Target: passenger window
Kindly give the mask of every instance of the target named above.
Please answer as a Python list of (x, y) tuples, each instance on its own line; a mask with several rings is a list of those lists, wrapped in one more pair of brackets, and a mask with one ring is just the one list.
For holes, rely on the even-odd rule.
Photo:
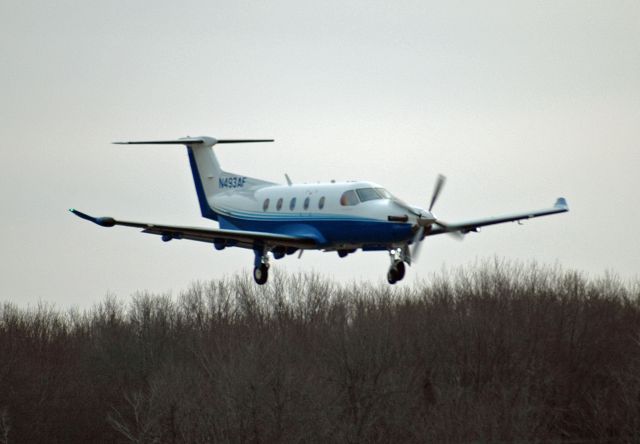
[(283, 202), (283, 199), (281, 198), (279, 198), (276, 205), (276, 208), (279, 212), (282, 208)]
[(318, 207), (321, 211), (324, 207), (325, 203), (325, 198), (323, 195), (319, 200), (318, 205)]
[(289, 209), (293, 211), (295, 207), (296, 203), (296, 199), (295, 197), (291, 199), (289, 207), (291, 208)]
[(266, 198), (263, 204), (263, 211), (267, 211), (267, 210), (269, 206), (270, 201), (267, 197), (267, 200)]
[(304, 202), (303, 206), (304, 210), (308, 210), (310, 202), (310, 198), (308, 197), (306, 197), (304, 201)]
[(372, 200), (381, 199), (381, 197), (375, 189), (371, 188), (362, 188), (356, 190), (358, 196), (361, 202), (364, 202)]
[(356, 205), (359, 203), (358, 198), (355, 191), (351, 190), (344, 192), (340, 199), (340, 204), (343, 206), (351, 206)]

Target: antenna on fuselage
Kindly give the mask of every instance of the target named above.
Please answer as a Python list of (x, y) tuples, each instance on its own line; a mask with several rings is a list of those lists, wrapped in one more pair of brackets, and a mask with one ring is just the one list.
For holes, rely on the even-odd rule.
[(288, 185), (291, 186), (292, 184), (292, 182), (288, 174), (286, 172), (284, 175)]

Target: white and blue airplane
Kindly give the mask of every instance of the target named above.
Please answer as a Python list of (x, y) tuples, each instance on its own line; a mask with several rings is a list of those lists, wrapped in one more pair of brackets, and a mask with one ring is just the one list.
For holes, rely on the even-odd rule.
[(558, 198), (553, 207), (541, 210), (451, 224), (438, 219), (432, 211), (445, 182), (443, 175), (438, 177), (428, 210), (406, 204), (379, 185), (365, 181), (294, 184), (286, 175), (287, 185), (278, 184), (222, 170), (213, 150), (214, 145), (221, 144), (259, 142), (273, 142), (273, 139), (217, 139), (210, 137), (189, 137), (172, 140), (114, 142), (120, 144), (186, 145), (197, 195), (202, 216), (218, 222), (220, 228), (203, 228), (117, 220), (111, 217), (94, 217), (74, 209), (70, 210), (73, 214), (104, 227), (121, 226), (140, 228), (142, 232), (161, 236), (163, 241), (182, 239), (211, 243), (217, 251), (230, 247), (239, 247), (253, 250), (255, 257), (253, 275), (256, 283), (261, 285), (267, 283), (270, 254), (276, 259), (306, 250), (336, 251), (340, 258), (357, 251), (389, 251), (391, 264), (387, 274), (388, 283), (393, 284), (403, 279), (406, 265), (417, 259), (420, 246), (425, 237), (447, 233), (459, 238), (469, 232), (477, 232), (480, 227), (566, 212), (568, 208), (565, 198)]

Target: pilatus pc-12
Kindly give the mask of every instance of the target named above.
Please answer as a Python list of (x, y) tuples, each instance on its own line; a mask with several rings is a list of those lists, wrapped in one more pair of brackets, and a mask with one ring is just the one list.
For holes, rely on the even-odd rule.
[(287, 175), (287, 185), (278, 184), (222, 170), (213, 150), (214, 145), (223, 144), (274, 141), (261, 139), (217, 139), (209, 137), (189, 137), (173, 140), (115, 142), (128, 145), (149, 144), (186, 146), (202, 217), (219, 222), (219, 229), (123, 221), (108, 217), (94, 217), (74, 209), (69, 210), (76, 215), (104, 227), (119, 225), (138, 228), (143, 232), (160, 236), (163, 241), (182, 239), (211, 243), (217, 251), (230, 247), (239, 247), (252, 250), (255, 256), (253, 275), (257, 284), (267, 283), (270, 254), (276, 259), (299, 252), (312, 249), (338, 253), (341, 258), (360, 249), (364, 251), (389, 251), (391, 263), (387, 276), (388, 282), (393, 284), (403, 279), (406, 264), (410, 265), (417, 257), (421, 243), (425, 237), (447, 233), (459, 238), (484, 226), (567, 212), (568, 208), (565, 198), (559, 198), (551, 208), (505, 216), (481, 219), (460, 223), (446, 223), (436, 217), (432, 211), (446, 179), (439, 175), (427, 210), (406, 204), (379, 185), (367, 181), (292, 184)]

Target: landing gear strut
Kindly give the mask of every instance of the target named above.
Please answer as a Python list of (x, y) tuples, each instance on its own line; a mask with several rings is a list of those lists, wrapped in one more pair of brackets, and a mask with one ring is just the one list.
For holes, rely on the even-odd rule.
[(390, 253), (391, 265), (388, 271), (387, 275), (387, 279), (390, 285), (400, 281), (404, 278), (405, 274), (405, 261), (407, 261), (407, 257), (404, 249), (395, 249), (388, 252)]
[(259, 285), (263, 285), (267, 282), (268, 278), (269, 260), (268, 251), (264, 250), (254, 250), (255, 255), (253, 275), (255, 282)]

